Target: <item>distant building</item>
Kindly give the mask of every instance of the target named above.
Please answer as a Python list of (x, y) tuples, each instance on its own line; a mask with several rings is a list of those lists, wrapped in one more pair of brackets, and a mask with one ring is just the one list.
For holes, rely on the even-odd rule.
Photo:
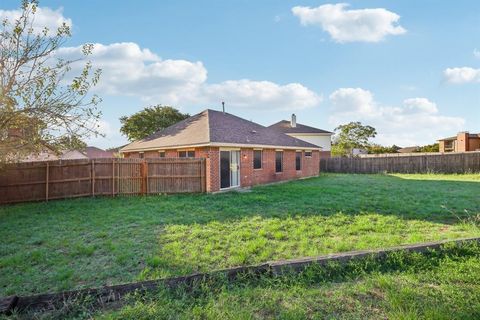
[(418, 152), (420, 151), (420, 147), (418, 146), (410, 146), (412, 147), (407, 147), (401, 148), (396, 151), (399, 153), (413, 153)]
[(460, 132), (455, 136), (442, 139), (438, 140), (439, 144), (439, 152), (459, 152), (476, 151), (480, 151), (480, 133), (471, 134), (468, 132)]
[(50, 161), (53, 160), (67, 160), (88, 159), (107, 158), (111, 158), (115, 157), (114, 152), (110, 151), (106, 151), (96, 147), (90, 146), (83, 150), (68, 150), (58, 153), (47, 147), (45, 147), (39, 152), (34, 152), (20, 159), (20, 162)]
[(332, 132), (321, 129), (316, 128), (301, 124), (296, 122), (296, 115), (292, 114), (290, 121), (284, 120), (278, 122), (268, 127), (270, 128), (288, 135), (293, 137), (313, 144), (322, 148), (320, 152), (320, 157), (326, 158), (331, 156), (331, 137), (334, 133)]
[(88, 146), (83, 152), (89, 159), (102, 158), (111, 158), (115, 157), (115, 152), (109, 150), (105, 150), (92, 146)]

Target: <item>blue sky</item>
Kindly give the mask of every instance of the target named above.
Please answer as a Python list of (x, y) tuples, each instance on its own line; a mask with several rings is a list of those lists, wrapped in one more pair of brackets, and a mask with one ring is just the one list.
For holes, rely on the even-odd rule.
[[(88, 140), (101, 147), (113, 147), (127, 142), (118, 132), (120, 116), (132, 114), (144, 107), (155, 104), (172, 105), (192, 114), (207, 108), (220, 109), (222, 99), (226, 102), (227, 111), (265, 125), (288, 118), (292, 112), (296, 113), (298, 122), (330, 130), (343, 123), (357, 121), (377, 127), (377, 142), (390, 145), (394, 143), (403, 146), (432, 143), (437, 139), (464, 130), (480, 132), (480, 1), (474, 1), (313, 1), (266, 1), (41, 1), (43, 21), (54, 24), (60, 19), (67, 19), (73, 26), (73, 36), (60, 54), (71, 56), (79, 53), (79, 46), (87, 42), (98, 44), (91, 60), (105, 72), (96, 91), (104, 99), (100, 107), (103, 114), (101, 126), (107, 137)], [(3, 0), (0, 4), (0, 16), (7, 16), (18, 7), (18, 1)]]

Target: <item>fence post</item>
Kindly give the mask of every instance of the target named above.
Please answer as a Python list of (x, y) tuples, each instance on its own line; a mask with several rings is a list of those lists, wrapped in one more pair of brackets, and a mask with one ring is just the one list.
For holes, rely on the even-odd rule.
[(143, 195), (146, 194), (147, 190), (147, 174), (146, 170), (147, 166), (146, 160), (143, 160), (141, 163), (141, 192)]
[(49, 190), (49, 164), (47, 161), (46, 166), (46, 190), (45, 197), (47, 202), (48, 202)]
[(206, 178), (205, 180), (206, 172), (206, 159), (202, 158), (201, 163), (200, 161), (201, 168), (200, 172), (201, 178), (201, 191), (203, 194), (206, 190)]
[(95, 172), (94, 161), (92, 158), (91, 167), (91, 190), (92, 196), (95, 196)]
[(115, 194), (115, 190), (114, 188), (115, 180), (115, 160), (113, 157), (112, 162), (112, 198)]

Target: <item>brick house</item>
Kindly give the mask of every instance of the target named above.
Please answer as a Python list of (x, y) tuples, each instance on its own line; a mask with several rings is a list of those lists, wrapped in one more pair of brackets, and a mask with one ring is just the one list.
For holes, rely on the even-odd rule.
[(320, 156), (322, 158), (331, 158), (331, 137), (334, 133), (332, 132), (320, 129), (297, 123), (295, 114), (292, 114), (290, 121), (284, 120), (278, 122), (268, 127), (293, 137), (313, 144), (321, 147)]
[(439, 152), (459, 152), (476, 151), (480, 151), (480, 133), (472, 134), (468, 132), (460, 132), (456, 136), (442, 139), (438, 140), (439, 144)]
[(200, 113), (140, 140), (132, 142), (121, 149), (121, 154), (126, 158), (187, 157), (206, 158), (206, 188), (208, 192), (212, 192), (239, 187), (245, 187), (272, 182), (315, 176), (319, 174), (319, 153), (321, 148), (316, 145), (295, 138), (255, 123), (227, 113), (207, 109)]

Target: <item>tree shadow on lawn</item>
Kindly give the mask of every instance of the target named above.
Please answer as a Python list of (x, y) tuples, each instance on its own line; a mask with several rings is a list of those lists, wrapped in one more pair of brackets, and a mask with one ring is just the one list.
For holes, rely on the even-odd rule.
[[(446, 227), (449, 238), (471, 235), (473, 228), (462, 230), (457, 227), (467, 215), (466, 211), (475, 214), (480, 213), (480, 183), (468, 181), (415, 180), (386, 175), (354, 175), (328, 174), (315, 178), (252, 188), (252, 192), (244, 193), (199, 194), (139, 197), (87, 198), (15, 205), (0, 207), (0, 236), (4, 240), (0, 247), (0, 267), (0, 278), (12, 284), (0, 291), (11, 293), (58, 291), (60, 273), (65, 265), (68, 270), (62, 289), (103, 284), (109, 279), (109, 284), (132, 281), (135, 274), (146, 279), (234, 265), (262, 262), (272, 259), (292, 258), (301, 256), (391, 245), (447, 236), (442, 228)], [(40, 276), (39, 271), (49, 269), (49, 276)], [(23, 278), (37, 279), (26, 286)]]
[(97, 220), (103, 223), (111, 221), (132, 224), (140, 223), (169, 224), (202, 224), (216, 221), (220, 222), (254, 216), (260, 216), (264, 218), (275, 218), (317, 215), (328, 216), (340, 213), (351, 215), (374, 213), (382, 215), (395, 215), (403, 219), (414, 219), (446, 224), (455, 224), (463, 217), (480, 212), (480, 182), (466, 181), (406, 179), (397, 176), (385, 175), (323, 174), (319, 177), (263, 186), (253, 187), (251, 192), (228, 192), (216, 194), (186, 194), (137, 197), (115, 197), (83, 198), (53, 201), (48, 203), (30, 203), (0, 207), (0, 219), (27, 219), (35, 214), (35, 219), (39, 219), (41, 214), (48, 219), (59, 215), (88, 223), (88, 219), (94, 224)]
[[(261, 216), (265, 218), (275, 218), (317, 215), (328, 216), (340, 213), (351, 215), (370, 213), (385, 215), (394, 215), (407, 220), (413, 219), (445, 224), (457, 224), (461, 218), (480, 212), (480, 182), (441, 180), (426, 180), (406, 179), (389, 175), (322, 175), (322, 177), (271, 185), (254, 187), (250, 193), (231, 192), (211, 195), (180, 195), (163, 198), (145, 198), (144, 206), (167, 215), (166, 223), (184, 224), (234, 220), (250, 216)], [(171, 215), (172, 210), (177, 214)]]

